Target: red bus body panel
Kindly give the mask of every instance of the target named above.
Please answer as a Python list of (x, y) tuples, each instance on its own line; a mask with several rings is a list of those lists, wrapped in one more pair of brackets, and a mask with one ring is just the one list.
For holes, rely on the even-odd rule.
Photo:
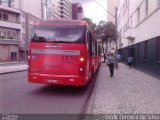
[[(50, 43), (31, 43), (29, 47), (29, 55), (30, 57), (28, 61), (29, 63), (29, 67), (28, 78), (29, 82), (39, 83), (58, 84), (67, 85), (82, 86), (87, 84), (90, 78), (91, 74), (88, 74), (89, 70), (89, 66), (87, 66), (87, 62), (92, 63), (88, 61), (91, 61), (86, 53), (87, 53), (86, 44), (74, 44), (54, 43), (56, 44)], [(85, 58), (83, 62), (79, 61), (81, 57)], [(82, 63), (83, 71), (81, 74), (80, 69)]]
[[(93, 41), (94, 45), (95, 45), (93, 49), (97, 49), (97, 52), (93, 53), (88, 49), (92, 47), (88, 47), (93, 44), (91, 42), (89, 46), (89, 40), (88, 37), (87, 32), (91, 31), (90, 30), (86, 22), (84, 21), (78, 21), (80, 22), (70, 20), (52, 21), (47, 21), (38, 22), (34, 23), (34, 27), (44, 26), (48, 28), (49, 26), (54, 28), (54, 26), (64, 26), (68, 25), (73, 27), (82, 26), (86, 29), (85, 34), (83, 39), (81, 36), (82, 44), (81, 42), (65, 43), (57, 41), (50, 42), (44, 41), (31, 41), (29, 45), (28, 58), (28, 81), (34, 83), (56, 84), (61, 85), (81, 86), (85, 86), (91, 80), (94, 73), (98, 68), (100, 61), (98, 54), (98, 47), (95, 46), (99, 44), (94, 44), (97, 42), (94, 38)], [(65, 34), (66, 32), (67, 31), (62, 32)], [(42, 33), (45, 34), (45, 32)], [(63, 33), (62, 36), (63, 38)]]

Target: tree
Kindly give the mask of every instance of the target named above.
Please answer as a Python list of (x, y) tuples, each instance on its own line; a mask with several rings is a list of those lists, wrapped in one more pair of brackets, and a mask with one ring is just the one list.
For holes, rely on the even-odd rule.
[[(104, 56), (105, 57), (106, 57), (104, 49), (104, 43), (107, 43), (115, 40), (115, 25), (111, 22), (100, 21), (96, 28), (96, 34), (97, 38), (101, 40), (102, 44), (102, 49)], [(105, 58), (104, 61), (105, 63)]]
[(91, 18), (86, 18), (85, 16), (82, 20), (82, 21), (86, 21), (92, 30), (95, 31), (96, 26), (95, 22), (94, 24)]

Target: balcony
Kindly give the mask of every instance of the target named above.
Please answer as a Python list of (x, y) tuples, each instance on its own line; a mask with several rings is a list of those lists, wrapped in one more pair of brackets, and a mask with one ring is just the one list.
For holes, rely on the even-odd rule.
[(127, 39), (131, 41), (134, 41), (135, 39), (135, 29), (133, 28), (129, 28), (125, 33), (125, 39)]
[(6, 44), (10, 45), (8, 44), (13, 45), (13, 44), (16, 45), (20, 45), (21, 41), (17, 39), (9, 39), (0, 37), (0, 44)]
[(68, 12), (69, 12), (68, 7), (64, 5), (60, 5), (60, 8), (62, 8), (66, 10)]
[(19, 29), (19, 31), (22, 27), (20, 23), (14, 23), (6, 21), (0, 21), (1, 23), (1, 27), (6, 27), (4, 28), (8, 27), (7, 28)]
[(59, 2), (60, 4), (65, 6), (68, 7), (69, 7), (67, 1), (65, 0), (60, 0)]

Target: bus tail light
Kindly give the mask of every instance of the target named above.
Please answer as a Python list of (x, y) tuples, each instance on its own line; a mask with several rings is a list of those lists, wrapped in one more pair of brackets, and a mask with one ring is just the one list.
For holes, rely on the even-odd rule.
[(30, 72), (31, 59), (31, 52), (29, 50), (28, 55), (28, 71)]
[(84, 65), (80, 65), (79, 70), (79, 74), (81, 75), (85, 75), (85, 70)]
[(80, 61), (83, 62), (84, 60), (83, 56), (82, 58), (81, 56)]
[(84, 57), (80, 57), (80, 61), (79, 72), (80, 75), (85, 75), (85, 62), (83, 61), (85, 61)]

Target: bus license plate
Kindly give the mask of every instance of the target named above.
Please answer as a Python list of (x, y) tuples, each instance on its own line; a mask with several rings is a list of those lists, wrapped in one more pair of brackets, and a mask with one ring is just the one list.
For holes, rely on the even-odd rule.
[(57, 80), (48, 80), (48, 83), (57, 83)]

